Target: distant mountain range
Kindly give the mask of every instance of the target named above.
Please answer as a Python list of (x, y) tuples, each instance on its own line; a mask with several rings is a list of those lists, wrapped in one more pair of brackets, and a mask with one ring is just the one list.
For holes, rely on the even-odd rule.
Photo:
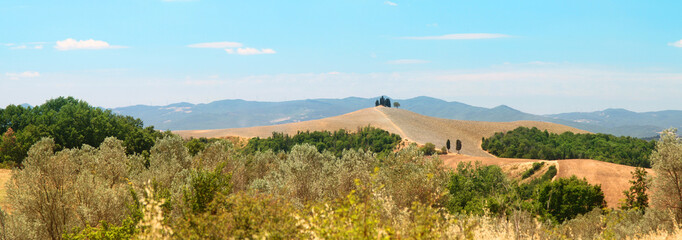
[[(270, 125), (311, 120), (336, 116), (374, 106), (376, 98), (366, 98), (351, 97), (342, 99), (314, 99), (278, 102), (265, 102), (238, 100), (222, 100), (204, 104), (178, 103), (162, 106), (138, 105), (111, 109), (116, 113), (133, 116), (142, 119), (146, 125), (153, 125), (156, 129), (171, 130), (189, 130), (235, 128)], [(602, 111), (581, 113), (566, 113), (546, 115), (536, 115), (522, 112), (504, 105), (492, 108), (477, 107), (458, 102), (451, 102), (429, 97), (417, 97), (409, 99), (391, 99), (400, 103), (401, 108), (425, 115), (442, 118), (465, 120), (502, 122), (523, 120), (546, 121), (570, 126), (592, 132), (605, 133), (643, 138), (655, 136), (662, 130), (671, 127), (682, 128), (682, 111), (674, 110), (638, 113), (622, 109), (607, 109)]]

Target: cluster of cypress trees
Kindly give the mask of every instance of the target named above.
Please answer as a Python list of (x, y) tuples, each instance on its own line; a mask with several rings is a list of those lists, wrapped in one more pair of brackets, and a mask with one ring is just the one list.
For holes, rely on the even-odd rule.
[(381, 96), (381, 98), (377, 100), (376, 99), (375, 106), (381, 106), (379, 105), (386, 107), (391, 107), (391, 100), (387, 97)]

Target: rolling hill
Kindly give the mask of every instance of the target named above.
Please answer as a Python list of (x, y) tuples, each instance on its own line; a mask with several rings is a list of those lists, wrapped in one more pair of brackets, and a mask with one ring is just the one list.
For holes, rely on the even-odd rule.
[[(630, 186), (631, 172), (635, 170), (635, 167), (628, 166), (588, 159), (577, 159), (550, 161), (541, 160), (525, 159), (493, 158), (489, 157), (477, 157), (462, 155), (451, 155), (441, 156), (446, 166), (455, 168), (459, 162), (480, 162), (486, 165), (499, 165), (510, 177), (515, 178), (514, 173), (520, 173), (533, 166), (529, 163), (542, 161), (547, 163), (543, 168), (547, 168), (551, 165), (556, 166), (558, 171), (556, 177), (567, 178), (574, 175), (580, 178), (585, 178), (590, 184), (600, 184), (609, 208), (617, 208), (624, 197), (623, 191), (628, 190)], [(542, 175), (545, 171), (538, 171), (535, 175)], [(649, 169), (647, 173), (652, 174), (652, 170)]]
[(474, 156), (490, 156), (487, 152), (483, 151), (480, 147), (482, 137), (488, 137), (496, 132), (512, 130), (520, 126), (534, 127), (556, 133), (561, 133), (568, 131), (579, 133), (586, 133), (586, 131), (553, 123), (533, 121), (493, 122), (470, 121), (445, 119), (426, 116), (402, 109), (379, 107), (374, 107), (360, 110), (339, 116), (315, 120), (266, 126), (207, 130), (197, 130), (173, 131), (184, 137), (215, 137), (236, 136), (249, 138), (254, 137), (266, 137), (271, 136), (273, 132), (282, 132), (294, 135), (299, 131), (317, 131), (328, 130), (332, 131), (340, 129), (355, 130), (359, 127), (370, 125), (397, 134), (410, 141), (422, 144), (429, 142), (434, 143), (439, 148), (444, 145), (447, 139), (455, 140), (461, 139), (463, 147), (461, 153)]
[[(174, 130), (187, 130), (210, 129), (237, 128), (291, 123), (337, 116), (373, 106), (376, 98), (364, 98), (350, 97), (342, 99), (313, 99), (278, 102), (262, 102), (238, 100), (224, 100), (203, 104), (177, 103), (164, 106), (152, 106), (140, 105), (111, 109), (116, 113), (133, 116), (141, 119), (148, 125), (154, 125), (157, 129)], [(656, 136), (661, 130), (671, 127), (682, 128), (682, 111), (667, 111), (638, 113), (620, 109), (609, 109), (602, 111), (586, 113), (567, 113), (547, 115), (536, 115), (525, 113), (504, 105), (492, 108), (477, 107), (458, 102), (450, 102), (434, 98), (422, 96), (408, 99), (393, 99), (401, 104), (401, 109), (409, 110), (422, 115), (441, 118), (462, 120), (504, 122), (525, 120), (557, 123), (596, 133), (604, 133), (644, 138)]]

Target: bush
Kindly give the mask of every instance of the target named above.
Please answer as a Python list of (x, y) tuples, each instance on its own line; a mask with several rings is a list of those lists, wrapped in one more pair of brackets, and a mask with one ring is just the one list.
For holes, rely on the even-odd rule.
[(552, 221), (561, 223), (580, 214), (584, 214), (591, 211), (595, 208), (606, 208), (606, 203), (604, 200), (604, 195), (599, 184), (595, 186), (589, 184), (585, 179), (581, 180), (574, 176), (570, 178), (560, 178), (554, 181), (546, 182), (539, 187), (535, 196), (537, 207), (540, 213)]
[(189, 216), (175, 225), (176, 236), (181, 239), (259, 239), (263, 238), (274, 239), (297, 239), (306, 238), (301, 233), (301, 229), (295, 216), (296, 212), (294, 207), (284, 199), (264, 194), (253, 194), (241, 192), (226, 196), (221, 194), (217, 195), (213, 202), (208, 205), (207, 211)]
[(435, 148), (436, 148), (434, 144), (432, 143), (426, 143), (425, 145), (420, 148), (420, 150), (423, 154), (428, 156), (432, 155), (436, 152)]
[(401, 140), (401, 136), (390, 133), (384, 130), (367, 126), (369, 127), (359, 128), (354, 134), (342, 129), (334, 132), (325, 131), (303, 132), (298, 132), (295, 136), (290, 136), (286, 134), (273, 132), (273, 136), (263, 139), (257, 137), (249, 140), (247, 145), (244, 149), (244, 152), (249, 153), (271, 150), (275, 152), (283, 151), (290, 152), (294, 145), (307, 144), (315, 146), (319, 152), (328, 151), (338, 157), (340, 157), (344, 150), (355, 149), (360, 149), (377, 153), (389, 153), (393, 151)]
[(529, 169), (525, 171), (524, 172), (522, 175), (522, 179), (525, 179), (531, 176), (538, 170), (544, 166), (544, 162), (536, 162), (532, 164), (532, 168)]
[(28, 222), (19, 226), (26, 229), (13, 229), (13, 231), (33, 232), (38, 239), (56, 239), (61, 238), (63, 233), (74, 228), (84, 228), (88, 226), (96, 226), (102, 222), (120, 225), (129, 213), (125, 210), (130, 201), (127, 178), (128, 174), (126, 164), (129, 160), (122, 145), (122, 141), (111, 138), (105, 139), (98, 149), (87, 146), (77, 149), (69, 149), (54, 153), (55, 143), (52, 139), (45, 138), (34, 145), (29, 152), (25, 162), (23, 170), (17, 169), (13, 170), (11, 182), (7, 190), (8, 198), (13, 208), (12, 218), (24, 219)]

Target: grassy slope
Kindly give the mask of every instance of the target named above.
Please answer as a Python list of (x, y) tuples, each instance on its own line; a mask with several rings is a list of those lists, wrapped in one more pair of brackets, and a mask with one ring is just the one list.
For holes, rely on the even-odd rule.
[(1, 207), (3, 211), (6, 211), (9, 205), (8, 204), (6, 188), (6, 184), (9, 180), (11, 177), (11, 170), (7, 169), (0, 169), (0, 209)]
[[(623, 192), (630, 188), (631, 172), (635, 169), (634, 167), (587, 159), (576, 159), (552, 161), (525, 159), (515, 159), (484, 157), (476, 157), (450, 154), (450, 155), (440, 157), (447, 166), (454, 167), (460, 162), (472, 162), (479, 161), (483, 164), (488, 165), (499, 165), (510, 177), (519, 179), (522, 172), (532, 167), (532, 162), (544, 161), (548, 163), (540, 170), (533, 175), (536, 177), (544, 173), (546, 168), (551, 165), (556, 165), (558, 170), (557, 177), (561, 177), (566, 178), (575, 175), (580, 178), (585, 178), (590, 184), (600, 184), (605, 195), (605, 199), (609, 207), (617, 208), (624, 197)], [(648, 174), (653, 174), (652, 170), (648, 169)]]
[(294, 135), (297, 131), (311, 131), (347, 129), (353, 131), (360, 127), (369, 125), (383, 129), (419, 144), (424, 144), (428, 142), (434, 143), (438, 148), (442, 147), (448, 138), (453, 142), (457, 139), (461, 139), (463, 147), (461, 153), (476, 156), (491, 156), (480, 148), (481, 138), (491, 136), (496, 132), (512, 130), (520, 126), (531, 127), (537, 127), (542, 130), (546, 129), (551, 132), (560, 133), (567, 131), (579, 133), (585, 133), (585, 131), (562, 125), (552, 123), (532, 121), (498, 122), (488, 122), (453, 120), (425, 116), (407, 110), (381, 107), (364, 109), (339, 116), (316, 120), (301, 122), (259, 127), (224, 129), (178, 131), (174, 132), (184, 137), (223, 137), (227, 136), (254, 137), (266, 137), (271, 136), (272, 132), (282, 132)]

